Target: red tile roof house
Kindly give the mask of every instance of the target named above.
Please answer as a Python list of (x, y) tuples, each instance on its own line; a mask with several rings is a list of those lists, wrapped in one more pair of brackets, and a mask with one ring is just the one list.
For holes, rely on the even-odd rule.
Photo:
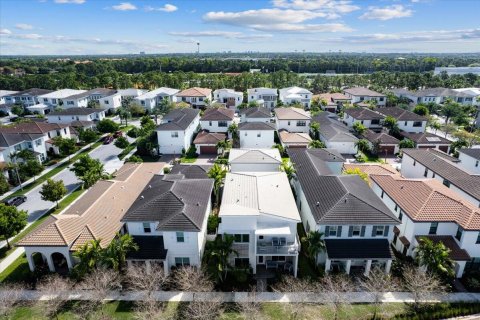
[(200, 119), (200, 125), (203, 130), (207, 130), (210, 132), (227, 133), (229, 127), (233, 122), (235, 111), (231, 109), (221, 108), (210, 108), (206, 109), (203, 115)]
[(204, 154), (212, 154), (216, 155), (220, 152), (217, 147), (218, 142), (225, 141), (227, 137), (225, 133), (215, 133), (206, 131), (202, 131), (198, 133), (193, 142), (196, 148), (197, 153), (201, 155)]
[(321, 93), (323, 94), (314, 95), (311, 100), (317, 100), (321, 101), (322, 100), (326, 102), (326, 106), (321, 105), (322, 110), (330, 112), (337, 112), (341, 106), (345, 103), (350, 103), (351, 99), (343, 94), (341, 93)]
[(19, 123), (12, 126), (8, 126), (0, 127), (0, 133), (28, 134), (35, 135), (43, 135), (44, 137), (43, 141), (45, 141), (45, 158), (46, 156), (46, 152), (51, 151), (58, 155), (59, 151), (55, 145), (54, 147), (52, 138), (59, 136), (66, 138), (71, 138), (70, 125), (68, 124), (51, 123), (41, 122), (22, 122), (24, 123)]
[(433, 179), (404, 179), (399, 176), (379, 175), (371, 175), (373, 190), (402, 223), (394, 229), (393, 246), (405, 255), (415, 256), (415, 250), (423, 236), (435, 242), (442, 242), (449, 250), (449, 256), (455, 263), (455, 274), (457, 278), (461, 278), (465, 270), (474, 268), (478, 270), (480, 266), (480, 209), (461, 197), (454, 191), (443, 185), (440, 181)]
[(208, 106), (205, 101), (207, 98), (209, 102), (212, 102), (212, 90), (207, 88), (193, 87), (182, 91), (177, 94), (177, 101), (181, 102), (180, 101), (188, 103), (194, 108), (204, 108)]

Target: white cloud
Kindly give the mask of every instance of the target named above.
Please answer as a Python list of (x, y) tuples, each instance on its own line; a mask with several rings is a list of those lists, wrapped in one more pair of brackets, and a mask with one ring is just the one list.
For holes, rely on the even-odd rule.
[(18, 29), (25, 30), (29, 30), (33, 29), (33, 26), (28, 24), (20, 23), (18, 24), (17, 24), (14, 26)]
[(86, 0), (54, 0), (55, 3), (62, 4), (82, 4), (86, 2)]
[(0, 30), (0, 35), (10, 35), (12, 33), (9, 29), (5, 29), (3, 28), (1, 29)]
[(373, 6), (369, 7), (365, 13), (359, 17), (360, 19), (373, 20), (383, 20), (381, 21), (399, 18), (409, 17), (413, 15), (413, 10), (405, 8), (403, 5), (393, 5), (382, 8)]
[(145, 11), (149, 12), (154, 11), (173, 12), (178, 10), (179, 9), (175, 6), (170, 4), (166, 4), (162, 7), (156, 8), (151, 6), (147, 6), (145, 7)]
[(342, 13), (347, 13), (358, 10), (361, 8), (352, 4), (352, 1), (348, 0), (284, 0), (273, 0), (272, 3), (275, 7), (283, 8), (287, 8), (301, 10), (315, 10), (335, 12)]
[(231, 39), (265, 39), (274, 37), (270, 34), (244, 34), (240, 32), (218, 31), (199, 31), (197, 32), (169, 32), (170, 35), (182, 37), (187, 37), (192, 38), (189, 40), (193, 40), (192, 36), (193, 37), (221, 37)]
[(128, 11), (137, 10), (137, 7), (134, 5), (128, 2), (124, 2), (117, 5), (115, 5), (111, 7), (113, 10), (122, 11)]

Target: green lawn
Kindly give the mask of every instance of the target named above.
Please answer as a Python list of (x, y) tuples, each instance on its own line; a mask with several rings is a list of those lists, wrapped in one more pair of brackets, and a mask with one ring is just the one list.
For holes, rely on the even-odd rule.
[(195, 163), (197, 159), (197, 158), (181, 157), (180, 160), (181, 163)]
[(3, 271), (0, 275), (0, 283), (5, 282), (21, 282), (28, 281), (32, 278), (33, 274), (30, 270), (28, 264), (25, 254), (18, 258)]

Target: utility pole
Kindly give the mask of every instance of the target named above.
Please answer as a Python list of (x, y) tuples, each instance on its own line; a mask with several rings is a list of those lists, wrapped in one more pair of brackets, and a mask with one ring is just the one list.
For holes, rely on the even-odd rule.
[(200, 50), (200, 42), (197, 42), (197, 54), (199, 54)]

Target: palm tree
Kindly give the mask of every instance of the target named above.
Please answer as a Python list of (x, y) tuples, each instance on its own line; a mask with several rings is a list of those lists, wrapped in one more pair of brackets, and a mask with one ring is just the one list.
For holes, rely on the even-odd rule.
[(320, 124), (317, 122), (311, 122), (310, 124), (310, 128), (312, 132), (313, 136), (314, 139), (318, 140), (319, 138), (319, 134)]
[(123, 120), (121, 119), (125, 120), (125, 126), (129, 125), (128, 124), (128, 118), (131, 117), (131, 114), (127, 107), (120, 107), (117, 112), (118, 116), (119, 114), (120, 122)]
[(21, 179), (19, 174), (18, 167), (17, 159), (19, 158), (19, 152), (13, 152), (9, 154), (10, 160), (11, 158), (11, 164), (10, 162), (9, 167), (14, 169), (15, 171), (16, 176), (21, 190), (23, 191), (23, 187)]
[(367, 129), (364, 125), (359, 122), (355, 122), (352, 127), (353, 127), (353, 129), (357, 134), (361, 136)]
[(441, 128), (441, 124), (438, 121), (434, 120), (436, 121), (431, 122), (429, 125), (431, 129), (435, 130), (434, 132), (436, 135), (437, 131), (438, 130)]
[(318, 140), (312, 140), (308, 145), (308, 147), (313, 148), (325, 148), (326, 146), (322, 141)]
[(214, 179), (214, 188), (215, 202), (215, 206), (218, 206), (220, 201), (220, 191), (223, 185), (224, 181), (227, 171), (223, 166), (216, 164), (214, 164), (210, 170), (208, 172), (208, 177)]
[(285, 172), (289, 180), (291, 180), (293, 177), (295, 173), (295, 170), (293, 166), (287, 161), (283, 161), (281, 165), (281, 171)]
[(135, 251), (139, 249), (138, 245), (134, 241), (132, 236), (128, 234), (121, 235), (117, 233), (117, 235), (108, 246), (105, 250), (102, 255), (102, 263), (108, 267), (112, 268), (117, 271), (117, 270), (121, 270), (125, 263), (126, 259), (127, 253), (131, 251)]
[(425, 237), (420, 237), (419, 245), (416, 249), (416, 259), (420, 265), (426, 267), (428, 271), (432, 272), (436, 274), (440, 277), (445, 277), (452, 278), (454, 275), (454, 263), (449, 256), (450, 250), (441, 242), (434, 243), (433, 241)]
[(313, 261), (316, 266), (317, 263), (317, 257), (319, 253), (323, 252), (326, 248), (325, 243), (323, 237), (324, 237), (324, 233), (317, 231), (311, 231), (306, 234), (306, 236), (301, 239), (304, 244), (305, 243), (307, 256)]
[(232, 147), (230, 141), (224, 140), (221, 141), (219, 141), (216, 146), (218, 150), (221, 150), (222, 156), (223, 157), (225, 153), (225, 151)]
[(228, 128), (228, 130), (227, 130), (231, 137), (233, 141), (233, 146), (237, 146), (238, 144), (239, 134), (238, 130), (238, 126), (236, 123), (232, 123)]
[(232, 235), (224, 234), (223, 237), (217, 237), (212, 244), (210, 250), (206, 251), (207, 257), (207, 261), (209, 265), (215, 265), (215, 271), (219, 280), (223, 282), (226, 278), (229, 266), (228, 260), (231, 255), (239, 255), (237, 251), (233, 247), (233, 243), (235, 239)]
[(369, 151), (370, 148), (368, 140), (364, 139), (359, 139), (356, 143), (355, 141), (355, 146), (356, 146), (358, 150), (364, 152)]
[(101, 240), (100, 239), (96, 240), (92, 240), (86, 243), (78, 250), (73, 253), (74, 256), (79, 259), (79, 263), (74, 268), (80, 277), (84, 275), (94, 269), (97, 265), (100, 260), (102, 253), (102, 249), (100, 244)]

